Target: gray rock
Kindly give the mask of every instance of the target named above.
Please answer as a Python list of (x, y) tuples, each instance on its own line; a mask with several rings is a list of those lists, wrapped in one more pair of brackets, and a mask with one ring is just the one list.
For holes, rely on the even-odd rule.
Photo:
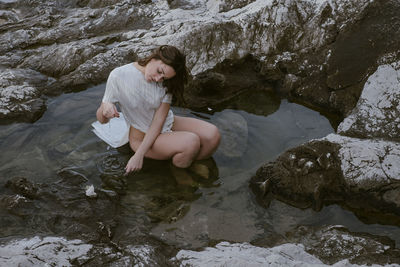
[(48, 236), (44, 237), (35, 236), (33, 237), (10, 240), (0, 245), (0, 255), (1, 253), (0, 266), (37, 266), (41, 265), (50, 266), (105, 266), (105, 265), (129, 267), (130, 266), (169, 266), (170, 263), (168, 259), (171, 255), (170, 250), (158, 242), (148, 238), (146, 239), (133, 241), (131, 245), (119, 246), (114, 243), (106, 244), (90, 244), (78, 239), (67, 239), (63, 237)]
[(399, 100), (400, 79), (399, 64), (396, 53), (380, 59), (381, 65), (373, 74), (368, 77), (357, 105), (338, 127), (338, 134), (331, 134), (320, 140), (312, 141), (282, 154), (276, 161), (263, 165), (252, 180), (252, 187), (262, 204), (267, 205), (273, 196), (298, 207), (312, 207), (319, 209), (323, 204), (336, 203), (350, 207), (365, 220), (372, 222), (377, 221), (398, 224), (400, 217), (400, 201), (398, 196), (400, 192), (400, 170), (399, 117), (400, 113)]
[(366, 265), (372, 262), (376, 264), (380, 264), (384, 265), (392, 263), (400, 263), (400, 251), (395, 248), (395, 242), (386, 237), (372, 235), (365, 233), (356, 233), (348, 231), (345, 227), (338, 225), (332, 226), (315, 227), (307, 226), (299, 226), (295, 231), (286, 234), (287, 242), (296, 243), (302, 243), (305, 247), (305, 251), (315, 256), (326, 264), (337, 264), (346, 260), (353, 264)]
[(26, 238), (18, 240), (13, 240), (0, 246), (0, 253), (2, 256), (0, 259), (0, 266), (37, 266), (45, 264), (51, 266), (72, 266), (71, 261), (85, 256), (93, 246), (80, 240), (68, 240), (62, 237), (45, 237), (43, 238), (37, 236), (30, 238)]
[(45, 105), (44, 100), (40, 98), (41, 93), (44, 88), (51, 85), (53, 81), (47, 77), (35, 71), (28, 69), (2, 69), (0, 76), (0, 116), (2, 123), (12, 120), (34, 121), (41, 116), (45, 109)]
[(220, 242), (214, 247), (208, 247), (201, 251), (180, 250), (173, 260), (179, 261), (182, 263), (178, 266), (246, 266), (253, 267), (266, 265), (264, 266), (324, 266), (320, 260), (306, 252), (303, 245), (299, 244), (286, 244), (271, 248), (264, 248), (251, 245), (247, 243), (238, 243)]
[(200, 251), (180, 250), (172, 260), (178, 261), (181, 266), (339, 266), (359, 266), (363, 264), (369, 265), (371, 261), (375, 263), (373, 266), (397, 266), (400, 259), (400, 254), (399, 250), (395, 248), (394, 242), (387, 238), (360, 233), (351, 233), (342, 226), (314, 227), (300, 226), (296, 231), (286, 234), (286, 239), (283, 244), (276, 245), (268, 248), (251, 245), (247, 243), (237, 243), (221, 242), (212, 247), (207, 247)]
[(400, 220), (400, 202), (398, 196), (400, 192), (399, 170), (400, 154), (400, 146), (396, 142), (373, 140), (365, 140), (341, 136), (336, 134), (331, 134), (321, 140), (315, 140), (285, 152), (274, 161), (263, 165), (251, 180), (251, 186), (261, 204), (268, 206), (273, 197), (300, 208), (312, 207), (318, 211), (325, 204), (335, 203), (345, 205), (369, 222), (384, 222), (397, 224)]
[(350, 115), (345, 118), (338, 128), (338, 133), (343, 135), (364, 138), (381, 138), (389, 140), (395, 140), (399, 141), (400, 137), (400, 60), (394, 63), (379, 66), (377, 70), (368, 78), (356, 107), (352, 111)]
[[(197, 1), (193, 2), (177, 1), (122, 1), (116, 2), (94, 1), (52, 1), (43, 3), (39, 1), (21, 2), (5, 4), (5, 12), (2, 18), (8, 22), (0, 27), (0, 46), (2, 65), (11, 68), (23, 67), (30, 68), (57, 79), (54, 84), (49, 85), (34, 97), (39, 98), (43, 92), (47, 94), (58, 94), (62, 91), (81, 89), (88, 85), (104, 82), (112, 68), (134, 60), (148, 53), (154, 46), (167, 43), (181, 48), (187, 55), (187, 60), (194, 76), (215, 67), (227, 59), (233, 63), (251, 53), (261, 64), (253, 73), (259, 72), (270, 80), (282, 80), (284, 86), (289, 88), (289, 95), (323, 108), (344, 112), (352, 108), (358, 96), (350, 102), (345, 100), (340, 92), (335, 92), (335, 98), (326, 87), (326, 63), (330, 54), (337, 55), (327, 48), (346, 27), (351, 28), (369, 9), (370, 1), (365, 0), (352, 3), (343, 0), (327, 1), (296, 1), (290, 0), (272, 1)], [(377, 3), (387, 10), (393, 9), (394, 3)], [(3, 116), (15, 118), (13, 109), (6, 107), (10, 112)], [(394, 31), (391, 27), (385, 33), (389, 36)], [(241, 87), (246, 87), (246, 80), (242, 79), (244, 83)], [(344, 92), (344, 96), (352, 94)], [(286, 55), (291, 55), (292, 61)], [(314, 88), (319, 88), (316, 94)]]
[(396, 142), (386, 141), (374, 139), (360, 139), (347, 137), (334, 134), (330, 134), (325, 139), (329, 141), (340, 145), (339, 154), (341, 169), (347, 184), (366, 191), (379, 188), (384, 185), (400, 182), (400, 164), (400, 143)]

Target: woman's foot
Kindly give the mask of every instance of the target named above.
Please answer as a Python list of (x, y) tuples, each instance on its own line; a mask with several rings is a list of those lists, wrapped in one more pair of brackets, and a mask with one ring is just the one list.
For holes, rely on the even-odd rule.
[(194, 161), (188, 169), (192, 172), (204, 179), (209, 179), (210, 177), (210, 171), (207, 165), (204, 164), (198, 161), (195, 162)]
[(188, 186), (197, 187), (198, 185), (198, 183), (194, 181), (192, 177), (187, 170), (187, 169), (177, 167), (172, 164), (170, 164), (170, 167), (172, 174), (179, 185), (184, 185)]

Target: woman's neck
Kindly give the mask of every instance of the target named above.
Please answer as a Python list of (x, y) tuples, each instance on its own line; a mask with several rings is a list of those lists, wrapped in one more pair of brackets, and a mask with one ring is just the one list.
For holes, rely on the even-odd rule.
[(135, 62), (133, 63), (136, 68), (144, 74), (145, 74), (145, 67), (142, 66), (137, 63), (139, 62)]

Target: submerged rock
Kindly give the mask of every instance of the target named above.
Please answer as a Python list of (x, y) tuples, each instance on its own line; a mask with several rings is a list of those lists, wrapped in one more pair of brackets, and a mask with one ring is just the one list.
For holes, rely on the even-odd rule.
[(345, 196), (347, 191), (346, 184), (341, 171), (338, 155), (339, 146), (325, 141), (313, 141), (309, 143), (287, 151), (277, 158), (274, 162), (268, 163), (262, 166), (251, 180), (251, 187), (257, 195), (258, 199), (263, 205), (268, 206), (273, 197), (291, 204), (297, 207), (303, 208), (312, 207), (317, 210), (321, 209), (324, 202), (329, 203), (342, 200)]
[[(176, 253), (173, 247), (168, 246), (142, 232), (137, 233), (128, 229), (121, 222), (120, 197), (116, 192), (93, 187), (85, 176), (76, 171), (69, 169), (61, 169), (58, 174), (60, 180), (47, 184), (33, 183), (24, 178), (15, 178), (8, 181), (5, 188), (0, 196), (0, 221), (1, 225), (0, 234), (4, 237), (0, 239), (0, 266), (35, 265), (45, 264), (57, 266), (103, 266), (109, 264), (113, 266), (166, 266), (170, 264), (169, 259)], [(163, 219), (175, 211), (166, 209), (164, 213), (160, 215)], [(183, 203), (181, 207), (182, 212), (188, 206)], [(162, 206), (166, 205), (165, 200), (161, 200)], [(146, 227), (143, 225), (134, 225), (134, 227)], [(25, 238), (16, 240), (16, 236)], [(8, 239), (4, 236), (14, 236)]]
[(10, 190), (9, 194), (1, 196), (2, 208), (7, 211), (3, 217), (5, 221), (7, 217), (8, 223), (3, 224), (3, 231), (9, 231), (7, 227), (11, 227), (10, 222), (14, 222), (13, 228), (20, 225), (34, 233), (46, 233), (62, 235), (68, 238), (77, 238), (87, 241), (106, 241), (112, 238), (117, 224), (118, 214), (118, 195), (111, 195), (98, 189), (93, 190), (97, 197), (95, 198), (87, 197), (86, 192), (87, 178), (80, 174), (72, 170), (64, 169), (58, 173), (62, 180), (49, 184), (35, 184), (24, 178), (18, 178), (7, 181), (7, 186)]
[(228, 158), (232, 158), (241, 157), (245, 152), (247, 148), (248, 136), (248, 127), (247, 122), (245, 118), (239, 114), (229, 110), (225, 110), (213, 116), (213, 117), (211, 122), (217, 126), (221, 134), (221, 142), (217, 151), (217, 155), (221, 155)]

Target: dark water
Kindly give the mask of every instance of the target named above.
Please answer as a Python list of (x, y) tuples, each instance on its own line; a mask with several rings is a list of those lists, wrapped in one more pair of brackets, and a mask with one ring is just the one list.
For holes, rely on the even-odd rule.
[[(214, 158), (219, 175), (217, 179), (193, 188), (177, 184), (167, 162), (147, 160), (142, 171), (128, 177), (122, 203), (123, 207), (121, 228), (116, 238), (126, 239), (141, 234), (151, 234), (170, 244), (188, 248), (196, 248), (220, 240), (239, 242), (267, 239), (277, 235), (282, 235), (300, 225), (345, 225), (349, 230), (366, 232), (388, 236), (400, 244), (400, 231), (397, 226), (367, 225), (358, 220), (352, 213), (334, 205), (326, 207), (318, 213), (309, 209), (301, 210), (274, 200), (268, 210), (258, 206), (248, 186), (249, 179), (261, 164), (274, 159), (281, 153), (290, 148), (312, 139), (323, 137), (334, 131), (327, 119), (316, 112), (299, 105), (278, 99), (274, 96), (264, 92), (258, 92), (233, 100), (230, 105), (215, 111), (209, 110), (213, 114), (196, 113), (186, 109), (172, 108), (176, 114), (201, 118), (215, 123), (221, 130), (223, 141)], [(65, 167), (74, 169), (87, 176), (95, 187), (100, 187), (104, 181), (104, 175), (114, 169), (119, 172), (130, 156), (125, 149), (116, 150), (109, 147), (91, 132), (91, 124), (95, 119), (95, 113), (104, 91), (104, 84), (79, 93), (66, 94), (48, 101), (48, 109), (42, 118), (33, 124), (18, 123), (0, 127), (0, 171), (1, 183), (14, 176), (23, 176), (33, 181), (42, 183), (53, 182), (57, 179), (56, 172)], [(3, 228), (2, 235), (6, 233), (18, 235), (18, 229), (10, 232)]]

